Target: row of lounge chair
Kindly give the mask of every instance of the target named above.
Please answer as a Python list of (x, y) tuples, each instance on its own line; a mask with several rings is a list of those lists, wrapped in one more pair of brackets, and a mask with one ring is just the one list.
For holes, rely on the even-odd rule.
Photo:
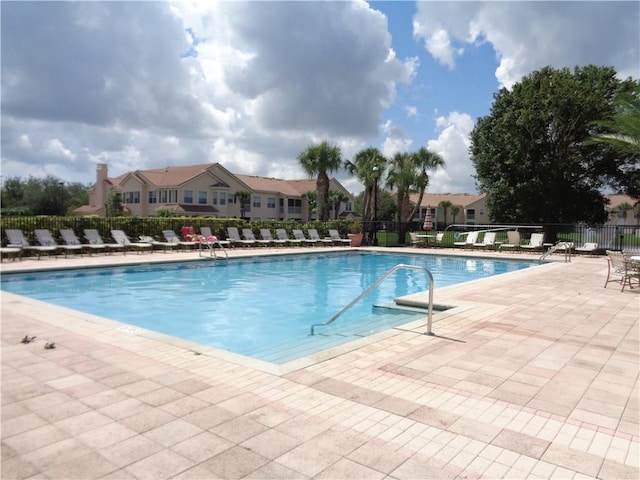
[(39, 258), (42, 254), (51, 255), (64, 253), (65, 257), (70, 253), (79, 254), (99, 252), (110, 253), (116, 251), (125, 253), (129, 251), (143, 252), (161, 248), (167, 251), (178, 248), (192, 249), (205, 244), (212, 247), (247, 246), (343, 245), (349, 245), (349, 239), (343, 239), (336, 230), (329, 230), (331, 237), (321, 238), (316, 229), (309, 229), (309, 238), (300, 230), (292, 230), (294, 238), (289, 238), (285, 229), (276, 229), (277, 238), (273, 238), (270, 229), (261, 229), (261, 239), (256, 238), (251, 229), (243, 229), (241, 238), (238, 227), (229, 227), (226, 241), (213, 236), (210, 227), (201, 227), (200, 234), (186, 239), (181, 238), (172, 230), (163, 231), (164, 241), (160, 241), (150, 236), (141, 236), (139, 241), (133, 241), (121, 230), (111, 230), (112, 242), (104, 242), (97, 229), (84, 229), (84, 236), (86, 243), (81, 241), (72, 229), (59, 229), (63, 243), (59, 244), (48, 229), (37, 229), (33, 231), (39, 245), (34, 245), (29, 242), (22, 231), (18, 229), (6, 229), (7, 246), (2, 248), (2, 253), (15, 257), (26, 252), (34, 254)]
[[(532, 233), (527, 243), (522, 242), (520, 231), (508, 231), (506, 243), (497, 241), (497, 232), (493, 231), (482, 232), (478, 231), (472, 231), (460, 234), (465, 236), (464, 240), (461, 238), (453, 243), (453, 246), (457, 248), (474, 249), (496, 249), (514, 251), (542, 251), (552, 245), (544, 243), (544, 233)], [(574, 247), (573, 244), (569, 244), (575, 253), (595, 253), (598, 249), (598, 243), (588, 242), (579, 247)], [(442, 243), (444, 234), (438, 233), (434, 237), (436, 246)], [(417, 236), (412, 235), (412, 244), (417, 245), (420, 241)], [(483, 235), (481, 240), (479, 235)]]

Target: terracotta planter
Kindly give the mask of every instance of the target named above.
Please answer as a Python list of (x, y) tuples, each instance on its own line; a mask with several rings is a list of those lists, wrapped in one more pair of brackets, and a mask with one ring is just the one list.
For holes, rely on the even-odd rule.
[(349, 234), (347, 235), (351, 242), (350, 246), (353, 247), (360, 247), (362, 243), (363, 238), (363, 234), (361, 233), (357, 233), (355, 234)]

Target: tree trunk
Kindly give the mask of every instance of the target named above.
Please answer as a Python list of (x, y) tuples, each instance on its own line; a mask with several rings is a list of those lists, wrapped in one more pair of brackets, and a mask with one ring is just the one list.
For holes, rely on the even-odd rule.
[(318, 175), (316, 186), (317, 186), (317, 200), (318, 220), (323, 221), (327, 221), (329, 216), (327, 199), (328, 195), (329, 187), (329, 180), (325, 171), (320, 171)]

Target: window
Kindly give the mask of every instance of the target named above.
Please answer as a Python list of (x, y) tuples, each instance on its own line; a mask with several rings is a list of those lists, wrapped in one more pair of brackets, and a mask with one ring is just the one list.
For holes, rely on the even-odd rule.
[(226, 203), (226, 194), (222, 193), (220, 195), (220, 205), (225, 205)]
[(160, 191), (159, 192), (159, 203), (166, 204), (168, 201), (168, 193), (166, 190), (162, 190)]
[(235, 204), (235, 196), (232, 194), (228, 194), (227, 201), (228, 204)]
[(178, 190), (174, 190), (169, 190), (168, 193), (168, 203), (177, 203), (178, 199)]
[(467, 212), (467, 220), (471, 220), (475, 219), (475, 209), (467, 209), (466, 214)]
[(261, 206), (261, 197), (259, 196), (254, 196), (253, 199), (253, 207), (256, 208), (260, 208)]
[(218, 193), (216, 192), (212, 192), (212, 205), (217, 205), (218, 203)]
[(272, 197), (268, 197), (267, 200), (267, 208), (271, 209), (275, 209), (276, 207), (276, 198)]
[(207, 203), (207, 192), (205, 191), (199, 191), (198, 194), (198, 204), (202, 205), (206, 205)]
[(184, 190), (183, 197), (183, 202), (189, 204), (193, 203), (193, 190)]
[(348, 201), (345, 201), (345, 211), (350, 212), (352, 211), (353, 206), (351, 201), (350, 200), (346, 200)]
[(157, 191), (149, 191), (148, 194), (148, 203), (151, 204), (156, 204), (157, 202)]
[(140, 192), (125, 192), (124, 196), (124, 200), (123, 203), (128, 204), (139, 204), (140, 202)]
[(292, 214), (300, 214), (302, 210), (302, 204), (301, 206), (302, 201), (299, 199), (288, 199), (288, 204), (287, 213)]

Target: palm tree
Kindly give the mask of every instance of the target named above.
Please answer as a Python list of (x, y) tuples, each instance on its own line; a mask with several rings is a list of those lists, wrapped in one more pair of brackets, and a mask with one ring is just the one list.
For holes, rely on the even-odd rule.
[(620, 204), (619, 204), (617, 208), (617, 212), (622, 212), (622, 219), (623, 217), (625, 224), (628, 214), (628, 212), (633, 210), (634, 207), (629, 203), (628, 202), (624, 202)]
[(363, 201), (363, 218), (365, 225), (369, 225), (372, 218), (375, 206), (373, 204), (375, 196), (374, 191), (376, 180), (380, 181), (385, 172), (388, 160), (376, 147), (369, 147), (357, 153), (352, 161), (346, 160), (344, 166), (349, 173), (355, 174), (365, 187)]
[(455, 221), (457, 216), (460, 212), (461, 208), (460, 206), (455, 205), (451, 207), (451, 211), (453, 219), (452, 221), (455, 225)]
[(306, 200), (308, 207), (308, 221), (310, 221), (313, 215), (313, 213), (317, 213), (317, 191), (309, 191), (302, 194), (302, 198)]
[(337, 219), (338, 217), (340, 206), (341, 203), (346, 201), (350, 198), (341, 191), (337, 191), (331, 190), (329, 192), (328, 201), (331, 208), (334, 212), (334, 219)]
[[(403, 246), (408, 226), (408, 222), (412, 219), (420, 205), (429, 182), (428, 170), (436, 169), (444, 165), (444, 161), (441, 156), (424, 148), (414, 153), (396, 153), (392, 159), (387, 181), (390, 188), (395, 188), (397, 193), (397, 211), (399, 223), (398, 230), (399, 237), (398, 242)], [(410, 193), (419, 193), (418, 200), (411, 210), (409, 198)]]
[(596, 143), (604, 143), (612, 145), (621, 153), (627, 155), (636, 156), (640, 155), (640, 85), (638, 85), (632, 93), (620, 94), (615, 101), (617, 107), (617, 111), (610, 119), (597, 121), (593, 123), (605, 127), (613, 133), (603, 133), (592, 136), (592, 141)]
[(329, 178), (326, 172), (334, 172), (339, 170), (342, 165), (341, 151), (339, 147), (331, 145), (325, 141), (318, 145), (313, 145), (307, 148), (305, 151), (298, 155), (298, 160), (306, 173), (311, 177), (317, 174), (316, 188), (317, 192), (318, 212), (318, 220), (323, 221), (328, 220), (328, 205), (327, 201), (329, 189)]
[(445, 229), (447, 225), (447, 213), (448, 209), (452, 207), (452, 203), (450, 201), (444, 200), (440, 202), (439, 202), (438, 206), (444, 210), (444, 219)]
[(247, 208), (246, 208), (249, 204), (251, 200), (251, 192), (245, 190), (241, 190), (236, 192), (234, 196), (236, 200), (240, 202), (240, 206), (241, 218), (244, 218)]

